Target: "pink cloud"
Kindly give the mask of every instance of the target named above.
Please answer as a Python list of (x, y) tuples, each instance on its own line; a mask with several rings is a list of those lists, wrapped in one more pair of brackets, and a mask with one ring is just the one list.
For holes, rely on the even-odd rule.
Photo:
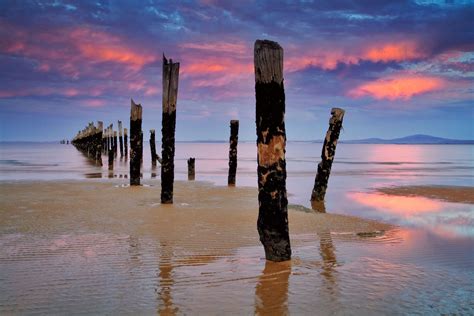
[(349, 91), (349, 96), (356, 98), (367, 96), (370, 96), (376, 99), (386, 99), (390, 100), (401, 99), (409, 99), (417, 95), (439, 90), (444, 88), (447, 84), (441, 79), (436, 77), (405, 74), (402, 75), (394, 76), (377, 79), (377, 80), (365, 83)]
[(102, 107), (106, 105), (106, 102), (104, 100), (94, 99), (88, 99), (81, 102), (87, 107), (91, 107), (93, 108)]
[(353, 43), (351, 47), (345, 47), (340, 44), (332, 43), (327, 44), (322, 48), (311, 48), (302, 53), (298, 52), (299, 48), (292, 47), (291, 52), (291, 57), (285, 60), (285, 68), (290, 71), (298, 71), (311, 66), (319, 67), (325, 70), (332, 70), (336, 68), (339, 63), (356, 65), (365, 60), (375, 62), (390, 62), (394, 61), (398, 62), (415, 60), (429, 57), (427, 53), (419, 42), (412, 40), (397, 40), (399, 41), (375, 43)]

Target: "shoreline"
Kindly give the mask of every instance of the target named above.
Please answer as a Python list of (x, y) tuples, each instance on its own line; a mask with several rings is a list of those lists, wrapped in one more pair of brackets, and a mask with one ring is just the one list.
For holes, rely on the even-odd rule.
[(409, 196), (411, 197), (416, 196), (456, 203), (474, 204), (474, 187), (466, 186), (429, 185), (409, 185), (407, 186), (397, 186), (377, 188), (374, 190), (377, 192), (389, 195), (402, 196)]

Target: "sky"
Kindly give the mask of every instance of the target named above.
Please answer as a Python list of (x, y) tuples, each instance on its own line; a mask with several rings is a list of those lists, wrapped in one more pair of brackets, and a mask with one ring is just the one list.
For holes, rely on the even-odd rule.
[(14, 1), (2, 0), (0, 4), (0, 141), (52, 141), (72, 137), (90, 121), (102, 120), (107, 125), (122, 120), (127, 128), (129, 124), (131, 98), (143, 106), (143, 130), (156, 129), (161, 138), (162, 54), (180, 63), (176, 135), (177, 141), (200, 140), (228, 140), (230, 119), (240, 119), (239, 139), (255, 141), (255, 83), (253, 63), (253, 46), (256, 39), (276, 40), (284, 49), (284, 80), (286, 99), (286, 126), (288, 141), (322, 139), (327, 129), (331, 107), (340, 107), (346, 110), (341, 139), (357, 139), (373, 137), (392, 138), (415, 134), (428, 134), (445, 138), (474, 139), (474, 1), (387, 1), (375, 0), (289, 1), (213, 0), (191, 1)]

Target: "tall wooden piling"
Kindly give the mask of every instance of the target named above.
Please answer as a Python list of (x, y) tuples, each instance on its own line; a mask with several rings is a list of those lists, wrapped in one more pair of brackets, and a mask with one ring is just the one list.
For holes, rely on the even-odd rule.
[(123, 157), (124, 153), (123, 155), (123, 136), (122, 125), (122, 121), (119, 120), (118, 122), (119, 136), (119, 141), (120, 153), (120, 157)]
[(291, 259), (291, 248), (289, 239), (286, 182), (286, 162), (285, 158), (286, 136), (284, 117), (285, 113), (285, 97), (283, 79), (283, 49), (278, 43), (266, 40), (256, 40), (254, 48), (255, 82), (256, 104), (257, 159), (258, 161), (259, 213), (257, 225), (261, 243), (264, 247), (267, 260), (276, 261), (283, 261)]
[(161, 178), (161, 203), (165, 204), (169, 204), (173, 203), (174, 164), (175, 146), (176, 107), (177, 103), (178, 84), (179, 74), (179, 63), (173, 63), (172, 58), (168, 61), (164, 55), (163, 58), (163, 76), (162, 80), (163, 84), (163, 94), (162, 103), (163, 107), (162, 118), (162, 155)]
[(189, 158), (187, 162), (188, 164), (188, 180), (191, 181), (195, 180), (195, 158)]
[(127, 128), (124, 128), (124, 145), (125, 157), (128, 157), (128, 132)]
[(239, 120), (230, 120), (230, 127), (229, 150), (229, 161), (228, 184), (230, 186), (235, 186), (236, 179), (237, 161), (237, 148), (238, 140)]
[(142, 106), (139, 104), (135, 104), (133, 100), (131, 100), (130, 130), (130, 185), (140, 185), (140, 170), (142, 157), (143, 153), (142, 142)]
[(149, 141), (150, 145), (151, 159), (152, 163), (152, 167), (156, 167), (157, 156), (156, 151), (156, 144), (155, 135), (155, 131), (156, 130), (152, 129), (150, 131), (150, 137)]
[(331, 117), (329, 121), (329, 126), (323, 145), (321, 156), (322, 161), (318, 164), (317, 173), (315, 179), (314, 189), (312, 190), (311, 199), (313, 209), (317, 210), (324, 211), (324, 206), (323, 202), (325, 197), (326, 192), (331, 169), (335, 154), (337, 142), (339, 137), (345, 111), (339, 108), (331, 108)]

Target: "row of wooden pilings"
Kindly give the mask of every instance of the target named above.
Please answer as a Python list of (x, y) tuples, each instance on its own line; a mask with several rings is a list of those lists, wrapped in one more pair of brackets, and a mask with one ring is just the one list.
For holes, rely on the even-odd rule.
[[(286, 159), (285, 96), (283, 78), (283, 49), (278, 43), (266, 40), (256, 40), (254, 47), (255, 86), (256, 102), (257, 163), (259, 212), (257, 227), (267, 260), (282, 261), (291, 259), (291, 250), (288, 227), (288, 204), (286, 186)], [(161, 164), (161, 203), (166, 204), (173, 203), (174, 166), (176, 111), (179, 70), (179, 63), (174, 63), (163, 56), (162, 143), (162, 158), (156, 155), (154, 130), (151, 131), (150, 142), (152, 164), (159, 160)], [(344, 109), (333, 108), (322, 150), (311, 198), (313, 208), (324, 212), (324, 201), (329, 177), (344, 116)], [(117, 135), (110, 126), (102, 132), (100, 121), (97, 128), (92, 124), (78, 134), (73, 141), (74, 145), (98, 161), (102, 150), (109, 152), (109, 159), (117, 154)], [(131, 101), (130, 120), (130, 185), (140, 185), (140, 167), (143, 153), (142, 106)], [(231, 120), (230, 125), (228, 186), (235, 185), (237, 166), (237, 153), (239, 120)], [(188, 161), (188, 180), (195, 180), (195, 159), (191, 157)], [(127, 133), (125, 129), (125, 151), (122, 151), (121, 126), (119, 121), (120, 153), (127, 155)], [(104, 141), (102, 142), (102, 133), (104, 133)]]

